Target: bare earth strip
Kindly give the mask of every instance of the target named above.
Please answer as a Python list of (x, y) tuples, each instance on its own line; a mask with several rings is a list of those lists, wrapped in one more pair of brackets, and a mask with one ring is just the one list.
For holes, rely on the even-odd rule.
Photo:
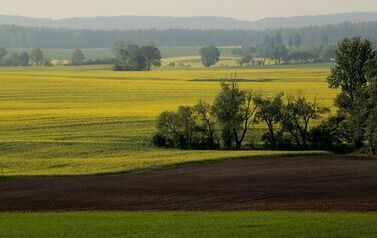
[(133, 175), (68, 177), (31, 177), (9, 178), (0, 180), (0, 211), (52, 211), (75, 210), (126, 210), (130, 211), (153, 210), (163, 211), (168, 210), (300, 210), (323, 211), (377, 211), (377, 160), (373, 159), (342, 156), (318, 156), (312, 157), (257, 159), (240, 159), (223, 161), (218, 163), (197, 165), (188, 167), (175, 168)]

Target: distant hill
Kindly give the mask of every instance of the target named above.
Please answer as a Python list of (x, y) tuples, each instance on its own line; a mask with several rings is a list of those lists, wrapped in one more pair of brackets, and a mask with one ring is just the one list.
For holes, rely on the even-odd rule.
[(377, 22), (377, 12), (372, 12), (368, 13), (366, 12), (364, 13), (346, 13), (340, 14), (318, 15), (308, 16), (286, 17), (266, 18), (256, 21), (252, 23), (255, 30), (275, 29), (280, 28), (298, 28), (312, 26), (317, 26), (334, 25), (339, 24), (345, 22), (355, 23), (368, 22)]
[(377, 21), (377, 13), (349, 13), (324, 15), (289, 17), (267, 18), (256, 21), (241, 21), (233, 18), (217, 17), (164, 17), (142, 16), (125, 16), (103, 17), (76, 18), (56, 19), (45, 19), (25, 17), (15, 16), (0, 15), (0, 25), (14, 25), (32, 27), (45, 27), (54, 28), (77, 29), (104, 30), (139, 30), (155, 29), (159, 30), (174, 29), (207, 30), (215, 29), (232, 30), (261, 30), (283, 28), (297, 28), (311, 26), (321, 26), (331, 24), (338, 24), (344, 22), (358, 23), (363, 22), (372, 22)]

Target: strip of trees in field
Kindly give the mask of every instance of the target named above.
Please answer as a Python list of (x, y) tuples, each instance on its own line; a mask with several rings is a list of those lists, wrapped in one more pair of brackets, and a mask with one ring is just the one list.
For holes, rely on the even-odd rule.
[(377, 51), (373, 49), (370, 41), (359, 37), (350, 39), (345, 39), (339, 44), (335, 58), (336, 63), (332, 68), (331, 74), (328, 78), (328, 83), (331, 88), (340, 88), (341, 91), (334, 102), (337, 107), (336, 113), (325, 118), (318, 126), (313, 126), (313, 122), (317, 121), (330, 112), (329, 108), (322, 106), (315, 100), (310, 100), (302, 94), (286, 97), (281, 93), (271, 97), (262, 96), (254, 92), (241, 89), (237, 81), (236, 75), (221, 83), (221, 90), (212, 104), (202, 101), (193, 106), (180, 106), (176, 112), (166, 111), (159, 115), (156, 126), (157, 131), (153, 138), (153, 143), (158, 146), (186, 149), (242, 149), (248, 134), (253, 132), (254, 124), (264, 124), (268, 129), (262, 136), (264, 148), (275, 149), (312, 149), (341, 150), (349, 148), (359, 151), (377, 154)]
[(19, 54), (15, 53), (8, 53), (8, 51), (4, 48), (0, 48), (0, 66), (28, 66), (32, 65), (37, 66), (46, 66), (50, 65), (50, 61), (45, 58), (42, 50), (38, 48), (33, 49), (30, 53), (27, 52), (23, 52)]
[[(31, 53), (23, 52), (21, 54), (13, 53), (8, 53), (5, 48), (0, 48), (0, 66), (25, 66), (32, 65), (36, 66), (59, 65), (85, 65), (108, 64), (114, 65), (114, 70), (133, 71), (150, 70), (154, 67), (159, 67), (161, 64), (161, 54), (158, 48), (153, 45), (147, 45), (140, 47), (135, 44), (127, 44), (126, 41), (116, 41), (112, 48), (113, 58), (100, 58), (93, 60), (88, 59), (81, 49), (76, 49), (73, 53), (70, 59), (58, 59), (50, 60), (44, 57), (42, 50), (38, 48), (33, 49)], [(296, 34), (290, 37), (286, 44), (280, 32), (277, 32), (266, 36), (262, 44), (256, 45), (251, 45), (239, 47), (235, 47), (231, 50), (231, 54), (239, 58), (238, 62), (240, 66), (265, 66), (268, 59), (270, 65), (272, 60), (274, 64), (292, 64), (309, 63), (332, 62), (335, 57), (336, 46), (326, 44), (322, 44), (317, 46), (309, 45), (303, 45), (300, 35)], [(211, 67), (220, 61), (221, 52), (215, 45), (199, 48), (198, 53), (201, 57), (202, 66)], [(171, 67), (182, 64), (173, 62), (167, 65)]]

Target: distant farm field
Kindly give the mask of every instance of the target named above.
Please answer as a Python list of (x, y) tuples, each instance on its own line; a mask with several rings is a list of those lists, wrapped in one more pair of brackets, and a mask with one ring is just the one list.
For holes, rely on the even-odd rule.
[(370, 238), (375, 237), (377, 229), (377, 215), (373, 213), (300, 213), (274, 212), (240, 212), (164, 213), (127, 213), (105, 212), (74, 212), (72, 213), (0, 213), (0, 237), (12, 238), (35, 237), (89, 237), (93, 238), (100, 237), (138, 237), (142, 238), (151, 237), (232, 237), (236, 238), (245, 237), (251, 237), (268, 238), (272, 237), (291, 238), (299, 237), (328, 238), (336, 238), (359, 237)]
[[(324, 105), (331, 107), (337, 91), (329, 89), (325, 80), (329, 72), (329, 67), (299, 67), (295, 68), (273, 67), (262, 69), (232, 69), (219, 67), (212, 69), (195, 68), (173, 69), (166, 67), (150, 72), (111, 72), (111, 66), (85, 66), (85, 67), (13, 68), (0, 68), (0, 176), (25, 175), (63, 175), (107, 173), (140, 170), (172, 164), (233, 157), (240, 157), (271, 154), (273, 152), (243, 151), (238, 152), (216, 151), (185, 151), (157, 149), (151, 146), (150, 138), (154, 130), (155, 119), (159, 113), (165, 110), (174, 110), (181, 104), (193, 105), (200, 99), (212, 101), (219, 90), (219, 83), (231, 73), (237, 72), (243, 89), (251, 89), (258, 93), (271, 95), (281, 91), (289, 95), (294, 95), (300, 90), (311, 98), (316, 98)], [(257, 126), (252, 131), (259, 131), (262, 126)], [(250, 137), (246, 143), (254, 143)]]

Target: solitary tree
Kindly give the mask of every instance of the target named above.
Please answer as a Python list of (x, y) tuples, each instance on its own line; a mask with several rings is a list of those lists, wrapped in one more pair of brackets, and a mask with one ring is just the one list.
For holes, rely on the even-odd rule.
[(145, 47), (141, 47), (139, 51), (141, 56), (144, 57), (147, 65), (147, 70), (150, 71), (151, 67), (157, 67), (161, 66), (161, 55), (160, 51), (157, 47), (153, 46), (143, 46)]
[(211, 47), (205, 47), (201, 48), (199, 52), (201, 56), (201, 61), (203, 65), (203, 66), (207, 67), (211, 67), (211, 66), (216, 64), (220, 59), (221, 53), (219, 49), (213, 46), (209, 46)]
[(73, 52), (72, 56), (71, 61), (72, 59), (72, 64), (76, 65), (80, 65), (83, 64), (86, 58), (84, 54), (81, 49), (77, 49)]
[(34, 48), (30, 54), (30, 61), (31, 61), (33, 65), (38, 66), (43, 66), (44, 62), (44, 56), (43, 51), (39, 48), (35, 48), (35, 50)]

